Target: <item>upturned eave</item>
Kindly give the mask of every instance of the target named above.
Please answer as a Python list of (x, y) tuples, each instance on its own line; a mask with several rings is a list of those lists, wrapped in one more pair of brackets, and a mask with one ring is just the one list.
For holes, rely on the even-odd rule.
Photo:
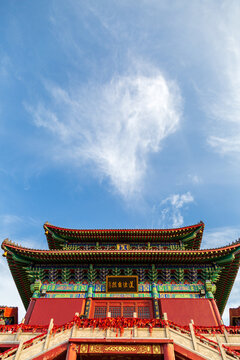
[(180, 228), (170, 229), (91, 229), (87, 230), (83, 229), (71, 229), (58, 227), (47, 223), (44, 224), (44, 228), (49, 247), (51, 250), (64, 248), (62, 246), (73, 244), (83, 244), (86, 242), (103, 242), (101, 243), (109, 242), (122, 243), (159, 242), (172, 243), (181, 242), (185, 245), (186, 249), (199, 249), (201, 244), (204, 227), (204, 222), (198, 224)]

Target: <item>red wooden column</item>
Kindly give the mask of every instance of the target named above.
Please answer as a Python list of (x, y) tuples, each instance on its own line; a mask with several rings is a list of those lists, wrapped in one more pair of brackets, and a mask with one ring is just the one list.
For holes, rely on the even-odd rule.
[(164, 344), (164, 360), (175, 360), (174, 346), (173, 343), (168, 343)]
[(72, 343), (69, 343), (68, 348), (66, 359), (67, 360), (76, 360), (77, 358), (77, 352), (76, 345)]

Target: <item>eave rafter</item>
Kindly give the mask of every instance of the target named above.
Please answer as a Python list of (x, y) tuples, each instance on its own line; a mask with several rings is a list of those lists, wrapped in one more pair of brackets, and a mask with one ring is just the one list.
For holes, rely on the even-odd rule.
[(193, 250), (186, 250), (182, 251), (178, 250), (103, 250), (38, 250), (21, 247), (5, 239), (1, 247), (17, 261), (24, 263), (34, 262), (45, 263), (49, 261), (52, 263), (56, 263), (60, 262), (64, 259), (72, 263), (80, 261), (85, 262), (92, 262), (93, 259), (97, 260), (106, 261), (108, 260), (112, 262), (122, 263), (134, 260), (135, 258), (137, 262), (139, 257), (148, 260), (160, 261), (166, 263), (178, 263), (180, 259), (184, 262), (189, 263), (204, 263), (207, 261), (215, 262), (221, 264), (229, 263), (233, 261), (236, 253), (240, 252), (240, 245), (239, 243), (215, 249)]

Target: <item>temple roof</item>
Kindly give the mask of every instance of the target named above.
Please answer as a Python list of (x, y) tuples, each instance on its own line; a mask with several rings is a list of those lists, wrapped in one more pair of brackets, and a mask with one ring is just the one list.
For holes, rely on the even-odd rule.
[(48, 223), (44, 224), (45, 233), (48, 241), (49, 249), (60, 249), (67, 245), (88, 242), (88, 243), (95, 242), (106, 242), (131, 243), (150, 242), (173, 243), (178, 243), (182, 242), (185, 246), (186, 249), (199, 249), (201, 244), (204, 227), (204, 223), (200, 222), (199, 224), (173, 229), (96, 229), (85, 230), (81, 229), (70, 229), (54, 226)]
[(4, 254), (7, 258), (12, 274), (24, 304), (27, 307), (31, 297), (30, 284), (27, 274), (26, 266), (45, 264), (54, 265), (67, 264), (72, 265), (101, 263), (106, 264), (164, 264), (168, 265), (173, 264), (219, 264), (222, 268), (217, 285), (216, 299), (220, 312), (222, 313), (226, 304), (229, 295), (239, 268), (240, 256), (240, 243), (235, 243), (231, 245), (215, 249), (195, 250), (186, 250), (182, 251), (174, 250), (84, 250), (35, 250), (22, 247), (8, 240), (4, 240), (2, 247), (5, 252)]

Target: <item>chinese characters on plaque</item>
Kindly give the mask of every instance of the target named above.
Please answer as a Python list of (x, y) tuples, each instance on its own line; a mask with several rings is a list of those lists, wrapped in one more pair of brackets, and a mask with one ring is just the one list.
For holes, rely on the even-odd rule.
[(106, 292), (109, 293), (137, 293), (138, 291), (138, 276), (107, 276), (106, 279)]

